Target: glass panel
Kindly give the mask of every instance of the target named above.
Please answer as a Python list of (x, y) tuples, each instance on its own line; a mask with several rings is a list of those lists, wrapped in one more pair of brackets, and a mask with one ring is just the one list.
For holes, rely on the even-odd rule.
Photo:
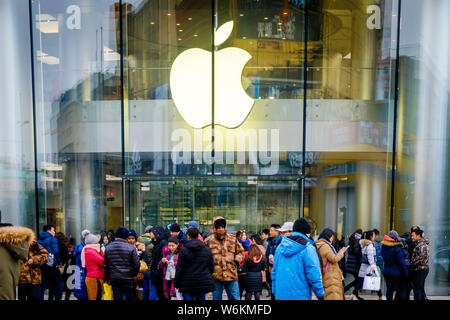
[(449, 79), (450, 71), (450, 23), (448, 19), (450, 15), (450, 2), (445, 0), (437, 0), (426, 2), (416, 0), (402, 1), (401, 9), (402, 25), (400, 37), (400, 83), (397, 150), (396, 161), (394, 228), (400, 233), (409, 232), (413, 225), (420, 225), (429, 241), (430, 256), (429, 265), (430, 271), (426, 280), (426, 294), (431, 295), (447, 295), (449, 291), (450, 240), (450, 190), (448, 186), (450, 181), (449, 161), (450, 157), (450, 115), (449, 111), (450, 83)]
[(303, 97), (304, 1), (222, 1), (215, 1), (215, 38), (223, 37), (224, 42), (217, 41), (214, 53), (216, 67), (214, 71), (215, 82), (214, 91), (215, 98), (214, 111), (214, 123), (216, 165), (213, 171), (217, 174), (279, 175), (294, 175), (301, 174), (303, 119)]
[(128, 195), (130, 200), (126, 218), (129, 227), (141, 232), (149, 225), (159, 224), (165, 227), (169, 224), (175, 222), (179, 223), (181, 227), (186, 227), (190, 220), (198, 221), (200, 230), (205, 236), (209, 235), (212, 220), (214, 216), (222, 216), (226, 218), (228, 232), (233, 233), (240, 229), (245, 229), (250, 234), (258, 232), (274, 223), (293, 221), (299, 217), (300, 211), (299, 201), (300, 197), (299, 187), (300, 181), (295, 178), (282, 178), (272, 179), (251, 176), (247, 177), (182, 177), (170, 179), (134, 179), (127, 182)]
[[(124, 17), (125, 51), (125, 134), (126, 174), (133, 175), (165, 176), (172, 175), (205, 175), (211, 172), (211, 116), (211, 85), (211, 71), (207, 71), (211, 61), (206, 58), (211, 48), (211, 0), (198, 0), (187, 5), (182, 1), (136, 0), (128, 1)], [(207, 123), (198, 123), (199, 117), (206, 116)], [(205, 108), (196, 110), (199, 105)]]
[(56, 230), (65, 233), (69, 238), (74, 237), (79, 242), (82, 230), (87, 228), (94, 232), (107, 229), (113, 229), (122, 223), (121, 180), (116, 177), (121, 174), (122, 163), (121, 152), (121, 107), (119, 31), (119, 7), (116, 0), (64, 1), (38, 0), (33, 2), (32, 10), (36, 88), (37, 138), (40, 202), (39, 225), (49, 223), (56, 224)]
[(2, 73), (0, 80), (0, 95), (1, 99), (0, 106), (1, 113), (0, 120), (0, 218), (1, 222), (32, 227), (36, 225), (34, 156), (33, 135), (33, 114), (31, 82), (30, 39), (29, 30), (29, 18), (28, 1), (20, 0), (16, 1), (0, 1), (0, 29), (3, 33), (2, 40), (2, 50), (0, 50), (0, 69)]
[(377, 228), (382, 234), (388, 231), (390, 214), (391, 154), (392, 150), (394, 97), (392, 91), (395, 78), (395, 53), (397, 1), (383, 0), (374, 5), (372, 1), (352, 1), (348, 0), (334, 1), (309, 1), (307, 93), (307, 125), (306, 129), (307, 175), (305, 197), (305, 215), (311, 219), (318, 228), (312, 232), (317, 234), (326, 226), (338, 232), (338, 238), (349, 236), (357, 227), (366, 230)]

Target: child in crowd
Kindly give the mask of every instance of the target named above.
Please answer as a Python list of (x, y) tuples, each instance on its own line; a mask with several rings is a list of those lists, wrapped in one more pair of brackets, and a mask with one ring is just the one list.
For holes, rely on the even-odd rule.
[(176, 291), (174, 287), (174, 283), (176, 267), (179, 253), (180, 249), (179, 242), (177, 238), (171, 237), (168, 241), (168, 245), (163, 248), (163, 257), (159, 263), (158, 267), (163, 270), (164, 279), (163, 280), (164, 290), (164, 294), (167, 299), (176, 299), (177, 297)]

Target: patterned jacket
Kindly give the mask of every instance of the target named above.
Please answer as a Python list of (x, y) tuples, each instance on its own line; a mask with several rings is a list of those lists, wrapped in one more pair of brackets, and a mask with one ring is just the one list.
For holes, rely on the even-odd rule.
[(217, 240), (215, 234), (212, 234), (204, 240), (206, 246), (209, 247), (212, 253), (214, 262), (214, 270), (213, 277), (215, 281), (231, 281), (238, 280), (237, 267), (243, 260), (244, 256), (244, 251), (242, 245), (237, 240), (235, 236), (230, 234), (226, 234), (225, 239), (221, 241)]
[(415, 271), (424, 269), (427, 270), (429, 269), (429, 250), (428, 248), (429, 240), (425, 238), (422, 238), (417, 242), (412, 255), (412, 258), (410, 266), (411, 270)]
[[(40, 265), (45, 263), (48, 259), (49, 254), (46, 249), (35, 241), (30, 244), (29, 254), (27, 259), (21, 260), (20, 264), (21, 268), (21, 272), (19, 280), (19, 283), (30, 283), (34, 285), (40, 284), (42, 282)], [(27, 263), (28, 259), (31, 259), (33, 260), (32, 264)]]

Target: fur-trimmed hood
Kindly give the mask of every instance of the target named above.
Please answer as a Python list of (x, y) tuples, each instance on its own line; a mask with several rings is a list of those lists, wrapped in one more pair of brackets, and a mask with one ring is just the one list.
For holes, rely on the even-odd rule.
[(403, 247), (404, 246), (401, 241), (396, 241), (396, 240), (392, 238), (387, 235), (385, 235), (383, 240), (381, 242), (382, 245), (389, 246), (399, 246)]
[(28, 242), (29, 246), (36, 238), (34, 232), (30, 229), (26, 227), (18, 226), (10, 226), (6, 227), (0, 227), (0, 244), (18, 244), (24, 242)]
[(361, 247), (368, 246), (373, 242), (367, 239), (361, 239), (360, 242)]

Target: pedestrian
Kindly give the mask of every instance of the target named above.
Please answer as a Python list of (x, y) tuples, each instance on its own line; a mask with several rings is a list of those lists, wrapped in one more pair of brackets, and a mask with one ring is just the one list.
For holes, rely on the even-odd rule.
[[(350, 235), (349, 239), (346, 264), (345, 267), (345, 273), (352, 275), (354, 279), (349, 284), (345, 285), (344, 290), (344, 294), (351, 288), (356, 286), (359, 281), (358, 275), (361, 264), (361, 247), (359, 242), (361, 238), (362, 234), (362, 229), (357, 229)], [(356, 298), (359, 299), (359, 293), (356, 293)]]
[[(383, 277), (383, 273), (384, 265), (383, 259), (381, 255), (381, 243), (379, 239), (380, 234), (379, 230), (375, 228), (375, 229), (371, 230), (375, 233), (375, 239), (373, 242), (373, 244), (376, 250), (376, 264), (380, 271), (380, 277)], [(383, 295), (381, 290), (381, 286), (380, 285), (380, 290), (376, 291), (379, 298), (379, 300), (383, 300)], [(380, 282), (383, 283), (383, 281)]]
[(324, 289), (324, 300), (345, 300), (343, 288), (343, 275), (338, 263), (344, 258), (347, 247), (343, 247), (337, 253), (333, 243), (335, 240), (335, 232), (328, 228), (324, 228), (315, 244), (319, 255), (322, 277), (322, 281)]
[(7, 223), (0, 223), (0, 300), (16, 300), (16, 288), (18, 285), (21, 272), (20, 261), (28, 258), (29, 247), (35, 238), (33, 231), (28, 228), (20, 226), (13, 226)]
[[(255, 244), (260, 250), (262, 254), (264, 262), (267, 260), (265, 259), (266, 253), (266, 249), (263, 244), (263, 240), (261, 238), (258, 234), (253, 234), (250, 239), (252, 240), (254, 246)], [(263, 288), (267, 290), (268, 294), (267, 297), (271, 296), (270, 295), (270, 287), (268, 283), (267, 284), (266, 268), (263, 268), (265, 269), (261, 272), (262, 274), (262, 276)], [(264, 265), (265, 267), (265, 262)]]
[(138, 240), (144, 244), (144, 253), (143, 258), (148, 267), (148, 271), (144, 272), (143, 284), (142, 300), (157, 300), (156, 289), (154, 285), (152, 284), (150, 275), (152, 259), (152, 253), (154, 245), (151, 238), (150, 233), (152, 226), (147, 226), (144, 231), (144, 233)]
[(56, 237), (55, 228), (53, 225), (43, 225), (43, 231), (39, 236), (38, 243), (44, 247), (50, 255), (46, 263), (41, 266), (42, 276), (42, 282), (40, 286), (40, 295), (43, 301), (45, 289), (49, 289), (48, 300), (61, 300), (62, 298), (63, 284), (62, 275), (59, 267), (61, 263), (60, 254), (59, 250), (60, 246)]
[(82, 251), (81, 258), (83, 267), (85, 267), (87, 272), (86, 273), (85, 282), (87, 290), (88, 296), (88, 300), (101, 300), (104, 290), (103, 291), (104, 275), (104, 254), (102, 250), (99, 242), (100, 240), (97, 235), (89, 234), (85, 239), (85, 246)]
[(135, 247), (127, 242), (129, 231), (123, 226), (119, 226), (115, 234), (115, 240), (107, 246), (104, 256), (104, 281), (112, 286), (114, 300), (137, 300), (135, 287), (134, 278), (138, 274), (140, 266), (139, 258)]
[(182, 248), (187, 240), (187, 239), (184, 233), (181, 229), (179, 225), (176, 223), (172, 223), (174, 224), (171, 224), (169, 229), (170, 233), (170, 236), (173, 237), (177, 238), (180, 246)]
[[(273, 260), (275, 252), (277, 247), (280, 243), (282, 239), (280, 231), (276, 230), (281, 228), (282, 227), (278, 224), (272, 224), (269, 231), (270, 235), (271, 236), (267, 239), (268, 243), (268, 244), (266, 252), (266, 277), (268, 284), (272, 291), (272, 286), (271, 273), (273, 266)], [(272, 293), (270, 290), (271, 299), (274, 300), (274, 296), (273, 298)]]
[(361, 263), (358, 275), (358, 282), (355, 286), (351, 296), (350, 300), (365, 300), (359, 296), (359, 291), (363, 288), (364, 278), (371, 270), (377, 270), (376, 261), (376, 250), (373, 244), (375, 238), (375, 234), (372, 230), (364, 232), (362, 238), (359, 242), (361, 247)]
[(412, 256), (410, 268), (411, 268), (413, 284), (414, 296), (414, 300), (427, 300), (425, 292), (425, 281), (427, 276), (429, 272), (429, 240), (424, 237), (424, 232), (419, 228), (415, 228), (411, 233), (412, 240), (414, 241), (415, 245)]
[(167, 244), (168, 235), (162, 226), (157, 225), (152, 227), (150, 234), (153, 242), (152, 257), (150, 269), (151, 276), (150, 274), (152, 284), (155, 286), (155, 287), (158, 300), (166, 300), (164, 293), (164, 285), (163, 281), (164, 279), (164, 275), (162, 269), (158, 268), (159, 263), (163, 257), (163, 249)]
[(239, 291), (240, 297), (243, 297), (243, 293), (245, 289), (245, 281), (246, 273), (243, 265), (246, 257), (248, 254), (249, 249), (250, 245), (250, 241), (245, 230), (241, 229), (236, 232), (236, 238), (241, 245), (242, 245), (244, 252), (244, 257), (240, 265), (239, 265), (237, 270), (238, 274), (238, 281)]
[(268, 229), (263, 229), (262, 231), (261, 238), (263, 241), (263, 245), (266, 251), (267, 251), (268, 243), (268, 239), (270, 236), (270, 230)]
[(108, 243), (110, 243), (114, 241), (115, 239), (115, 232), (113, 230), (109, 230), (107, 234), (108, 236)]
[(260, 296), (262, 291), (263, 285), (262, 271), (266, 270), (265, 269), (265, 261), (264, 256), (258, 245), (252, 245), (246, 258), (243, 266), (246, 273), (245, 278), (245, 300), (251, 300), (253, 295), (255, 298), (255, 300), (260, 300)]
[[(193, 221), (189, 221), (187, 226), (189, 230), (189, 228), (194, 228), (199, 229), (199, 226), (197, 221), (191, 220)], [(204, 240), (200, 232), (199, 231), (198, 240), (199, 240), (203, 242)]]
[(176, 268), (175, 282), (174, 286), (181, 292), (184, 300), (205, 300), (206, 293), (214, 291), (215, 289), (213, 278), (214, 266), (213, 256), (210, 249), (199, 238), (199, 230), (193, 226), (187, 229), (187, 237), (188, 241), (186, 244), (180, 251)]
[(20, 277), (18, 287), (18, 300), (25, 301), (35, 300), (39, 300), (40, 297), (39, 292), (39, 285), (41, 284), (42, 280), (40, 265), (45, 263), (48, 259), (48, 253), (43, 246), (38, 244), (33, 233), (34, 238), (29, 247), (28, 257), (20, 261)]
[(175, 287), (175, 278), (176, 268), (179, 256), (180, 246), (178, 239), (174, 237), (170, 237), (167, 242), (167, 246), (163, 247), (163, 257), (159, 263), (157, 268), (161, 268), (164, 276), (163, 283), (163, 290), (165, 299), (170, 300), (177, 297)]
[(292, 234), (293, 230), (293, 222), (286, 222), (278, 229), (276, 230), (280, 232), (281, 238), (283, 238), (285, 236)]
[(86, 286), (85, 282), (86, 272), (86, 268), (82, 266), (81, 255), (82, 251), (85, 246), (85, 238), (90, 234), (90, 230), (85, 229), (81, 233), (83, 241), (77, 246), (75, 248), (72, 255), (75, 262), (75, 267), (74, 278), (73, 285), (74, 283), (73, 292), (75, 297), (79, 300), (88, 300), (88, 295)]
[(320, 263), (314, 243), (310, 238), (311, 228), (306, 219), (300, 218), (294, 222), (292, 234), (283, 238), (276, 251), (271, 275), (272, 281), (272, 293), (276, 300), (311, 300), (313, 291), (318, 300), (323, 300), (324, 292), (320, 268)]
[(62, 285), (61, 291), (65, 292), (65, 299), (66, 301), (70, 300), (71, 291), (67, 285), (67, 280), (69, 277), (67, 270), (70, 264), (73, 252), (74, 246), (70, 244), (69, 239), (65, 235), (65, 234), (61, 232), (57, 232), (55, 235), (58, 241), (58, 245), (60, 260), (60, 264), (61, 280), (60, 284)]
[(242, 245), (237, 241), (235, 236), (227, 233), (227, 226), (226, 221), (222, 216), (218, 216), (213, 219), (213, 225), (214, 233), (205, 239), (205, 245), (211, 249), (214, 261), (214, 271), (213, 276), (215, 289), (213, 293), (213, 300), (222, 300), (223, 289), (225, 288), (227, 294), (228, 300), (240, 300), (238, 281), (237, 266), (240, 265), (244, 257), (244, 251)]
[(381, 253), (384, 263), (384, 270), (383, 268), (384, 279), (386, 283), (386, 300), (390, 301), (394, 300), (394, 292), (396, 292), (395, 296), (395, 300), (406, 300), (406, 287), (408, 276), (408, 271), (405, 260), (403, 249), (404, 245), (400, 240), (398, 234), (395, 230), (391, 230), (387, 235), (385, 235), (382, 241)]

